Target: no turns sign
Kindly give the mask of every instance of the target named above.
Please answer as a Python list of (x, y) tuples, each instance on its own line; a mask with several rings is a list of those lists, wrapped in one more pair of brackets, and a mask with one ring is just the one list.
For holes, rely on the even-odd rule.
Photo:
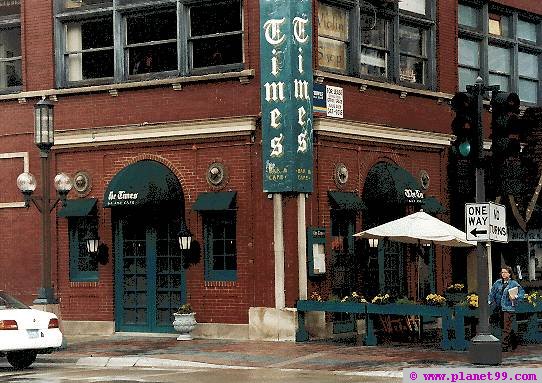
[(472, 241), (487, 241), (508, 242), (508, 235), (506, 221), (506, 211), (505, 206), (489, 202), (490, 203), (469, 203), (465, 204), (465, 222), (466, 239)]

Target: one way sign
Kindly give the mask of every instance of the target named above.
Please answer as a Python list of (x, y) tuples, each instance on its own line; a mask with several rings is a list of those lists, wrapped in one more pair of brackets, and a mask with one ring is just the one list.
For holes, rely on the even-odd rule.
[(466, 234), (466, 239), (472, 241), (487, 241), (508, 242), (506, 219), (506, 213), (505, 206), (489, 202), (491, 203), (469, 203), (465, 204)]

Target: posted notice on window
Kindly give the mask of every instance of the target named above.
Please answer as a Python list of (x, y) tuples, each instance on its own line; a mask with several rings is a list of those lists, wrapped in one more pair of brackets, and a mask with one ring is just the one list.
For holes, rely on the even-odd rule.
[(339, 87), (330, 86), (326, 86), (327, 115), (328, 117), (343, 118), (343, 88)]

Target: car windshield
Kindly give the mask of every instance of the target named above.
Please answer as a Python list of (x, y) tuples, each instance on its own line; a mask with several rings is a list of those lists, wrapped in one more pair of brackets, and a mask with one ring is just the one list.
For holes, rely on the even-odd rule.
[(29, 307), (21, 302), (12, 297), (6, 293), (2, 291), (0, 291), (0, 310), (11, 309), (29, 309)]

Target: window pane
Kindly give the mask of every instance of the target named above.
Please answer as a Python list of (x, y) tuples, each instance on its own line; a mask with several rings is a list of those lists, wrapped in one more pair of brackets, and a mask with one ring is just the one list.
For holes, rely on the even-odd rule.
[(101, 6), (105, 7), (107, 6), (111, 6), (113, 2), (113, 0), (64, 0), (63, 3), (63, 7), (67, 10), (72, 9), (76, 9), (85, 8), (89, 6)]
[(319, 2), (318, 9), (318, 28), (319, 36), (323, 36), (339, 40), (346, 41), (349, 39), (348, 30), (348, 13), (346, 9), (330, 6)]
[(508, 37), (509, 35), (509, 19), (507, 16), (496, 14), (489, 14), (489, 33), (495, 35), (499, 36)]
[(190, 8), (190, 17), (191, 37), (222, 33), (236, 31), (241, 31), (242, 29), (240, 1), (232, 1), (234, 2), (220, 3), (211, 5), (195, 6)]
[(518, 52), (518, 72), (520, 76), (524, 76), (534, 78), (538, 78), (538, 56), (536, 55), (526, 53), (522, 52)]
[(517, 29), (517, 34), (518, 38), (535, 42), (537, 41), (536, 24), (525, 21), (524, 21), (520, 19), (518, 20)]
[(194, 40), (192, 44), (193, 64), (194, 68), (210, 67), (212, 66), (242, 63), (242, 36), (241, 34)]
[(319, 60), (318, 64), (321, 66), (337, 70), (342, 72), (346, 72), (346, 64), (347, 44), (341, 41), (333, 40), (327, 38), (319, 37), (318, 42), (318, 56)]
[[(387, 48), (387, 24), (386, 20), (382, 19), (377, 19), (376, 24), (374, 28), (370, 30), (361, 30), (361, 43), (364, 45), (369, 45), (374, 47)], [(362, 15), (361, 19), (363, 20), (366, 16)], [(372, 21), (375, 19), (371, 17)]]
[(539, 83), (536, 81), (532, 81), (523, 79), (519, 79), (519, 92), (520, 100), (526, 102), (532, 103), (534, 104), (538, 102), (538, 89)]
[(399, 9), (400, 9), (421, 14), (425, 15), (426, 13), (426, 0), (401, 0), (399, 3)]
[(479, 28), (479, 12), (476, 8), (460, 4), (459, 3), (458, 14), (458, 20), (459, 24), (465, 26), (477, 29)]
[(361, 53), (361, 65), (360, 70), (361, 74), (382, 77), (387, 77), (387, 53), (383, 51), (379, 51), (374, 49), (362, 48)]
[(175, 10), (165, 12), (153, 13), (127, 17), (127, 44), (133, 44), (172, 39), (176, 39), (177, 33), (177, 20)]
[(236, 270), (237, 268), (236, 261), (236, 257), (232, 256), (227, 256), (229, 257), (225, 257), (225, 270)]
[(466, 86), (475, 84), (477, 78), (479, 74), (478, 70), (474, 70), (460, 67), (459, 69), (458, 67), (459, 83), (459, 91), (466, 91)]
[(419, 83), (421, 84), (425, 83), (425, 66), (426, 64), (424, 59), (412, 58), (414, 57), (400, 56), (400, 81), (415, 83)]
[[(113, 49), (112, 18), (104, 18), (85, 21), (83, 22), (71, 23), (66, 26), (66, 52), (68, 53), (66, 65), (67, 67), (67, 76), (69, 81), (77, 81), (85, 79), (109, 77), (113, 77)], [(97, 48), (111, 48), (109, 49), (86, 52), (84, 51)]]
[(425, 38), (424, 37), (425, 32), (422, 28), (403, 25), (400, 25), (399, 30), (399, 43), (400, 51), (404, 53), (408, 53), (412, 55), (423, 56), (425, 55), (424, 42)]
[(11, 28), (13, 29), (0, 30), (0, 43), (2, 47), (0, 50), (0, 58), (12, 60), (0, 62), (0, 88), (22, 85), (21, 68), (21, 50), (20, 46), (21, 42), (20, 32), (20, 28)]
[(141, 46), (134, 48), (129, 48), (128, 53), (128, 59), (130, 71), (129, 74), (139, 74), (168, 71), (177, 69), (177, 46), (175, 42), (171, 43), (146, 46)]
[(510, 52), (508, 49), (490, 45), (488, 48), (488, 53), (489, 71), (497, 71), (503, 73), (510, 74)]
[(20, 0), (14, 0), (10, 1), (4, 1), (0, 2), (0, 17), (3, 16), (17, 15), (20, 14)]
[(222, 256), (214, 256), (213, 259), (213, 270), (224, 270), (224, 257)]
[(458, 39), (458, 61), (460, 65), (467, 65), (473, 67), (479, 68), (480, 64), (480, 45), (478, 42), (464, 39)]
[(505, 92), (509, 91), (509, 78), (508, 76), (504, 76), (492, 74), (489, 74), (489, 85), (499, 85), (500, 87), (500, 91), (505, 91)]
[(0, 63), (0, 88), (10, 87), (15, 86), (22, 86), (22, 81), (21, 61), (22, 60), (18, 59), (13, 61)]

